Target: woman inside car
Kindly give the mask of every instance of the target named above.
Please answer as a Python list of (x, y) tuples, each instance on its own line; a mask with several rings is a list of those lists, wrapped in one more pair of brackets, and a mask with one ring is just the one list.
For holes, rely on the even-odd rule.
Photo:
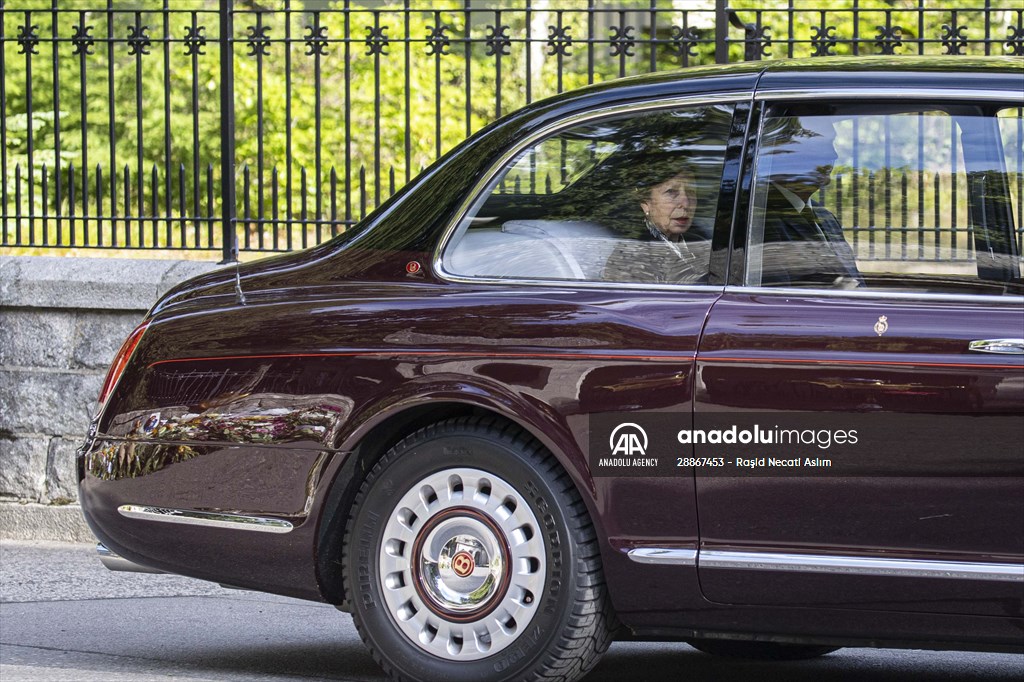
[(708, 278), (708, 262), (706, 242), (691, 232), (698, 203), (696, 174), (685, 162), (673, 155), (640, 164), (634, 173), (631, 202), (635, 209), (627, 210), (628, 222), (638, 227), (621, 231), (630, 232), (635, 239), (621, 242), (609, 256), (603, 272), (605, 281), (683, 284), (703, 283)]

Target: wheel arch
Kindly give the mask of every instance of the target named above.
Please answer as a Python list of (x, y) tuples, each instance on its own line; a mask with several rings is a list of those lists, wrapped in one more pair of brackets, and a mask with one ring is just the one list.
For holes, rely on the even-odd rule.
[[(458, 396), (422, 395), (413, 400), (396, 403), (391, 410), (377, 413), (375, 419), (356, 429), (342, 444), (342, 449), (351, 453), (335, 474), (320, 512), (315, 551), (317, 575), (322, 598), (344, 610), (349, 609), (342, 585), (341, 551), (344, 541), (345, 526), (359, 489), (368, 473), (382, 456), (403, 439), (425, 426), (452, 418), (467, 416), (494, 418), (521, 428), (545, 447), (568, 474), (586, 506), (598, 537), (603, 537), (601, 520), (596, 512), (593, 482), (586, 468), (578, 465), (586, 460), (580, 452), (568, 452), (565, 443), (574, 443), (565, 427), (554, 422), (539, 410), (533, 409), (529, 419), (522, 418), (523, 412), (514, 412), (507, 403), (487, 403), (466, 398), (466, 392), (460, 391)], [(549, 428), (561, 431), (560, 437), (551, 438)]]

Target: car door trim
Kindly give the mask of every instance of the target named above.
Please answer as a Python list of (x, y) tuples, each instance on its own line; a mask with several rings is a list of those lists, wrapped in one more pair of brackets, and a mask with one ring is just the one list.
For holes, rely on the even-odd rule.
[(629, 550), (626, 555), (636, 563), (658, 565), (696, 566), (702, 569), (728, 569), (819, 573), (875, 576), (937, 578), (1007, 582), (1024, 582), (1024, 564), (1006, 563), (990, 563), (844, 556), (722, 550), (699, 550), (657, 547), (642, 547)]
[(837, 297), (852, 299), (874, 299), (896, 301), (973, 303), (1002, 304), (1009, 306), (1019, 307), (1024, 296), (1020, 294), (960, 294), (917, 292), (890, 292), (866, 289), (851, 289), (847, 290), (803, 287), (727, 285), (723, 293), (764, 296), (769, 295), (784, 296), (788, 298), (798, 297), (802, 298)]
[(627, 555), (632, 561), (643, 564), (696, 566), (698, 550), (692, 549), (666, 548), (652, 547), (641, 547), (628, 550)]
[(236, 514), (203, 512), (203, 511), (128, 504), (117, 507), (119, 514), (127, 518), (160, 522), (271, 533), (289, 533), (293, 528), (293, 524), (282, 519)]
[(853, 99), (860, 95), (868, 95), (873, 101), (886, 100), (945, 100), (950, 99), (960, 101), (1012, 101), (1017, 94), (1010, 90), (955, 88), (916, 87), (896, 88), (877, 88), (860, 85), (847, 88), (837, 88), (806, 90), (799, 89), (781, 90), (766, 89), (764, 85), (759, 85), (755, 98), (760, 101), (791, 100), (812, 100), (831, 101), (837, 99)]
[(893, 360), (889, 361), (854, 359), (849, 360), (803, 357), (751, 356), (734, 357), (708, 355), (698, 357), (698, 364), (725, 363), (737, 363), (763, 366), (783, 364), (788, 365), (796, 364), (801, 365), (837, 365), (857, 367), (873, 366), (894, 367), (931, 367), (981, 369), (1003, 369), (1020, 370), (1024, 365), (1018, 364), (994, 364), (986, 362), (980, 357), (977, 362), (963, 363), (949, 363), (908, 360)]
[(940, 578), (1024, 583), (1024, 564), (1008, 563), (985, 563), (908, 559), (857, 557), (853, 556), (731, 551), (721, 550), (700, 550), (697, 559), (699, 569), (731, 569), (839, 574), (896, 577)]

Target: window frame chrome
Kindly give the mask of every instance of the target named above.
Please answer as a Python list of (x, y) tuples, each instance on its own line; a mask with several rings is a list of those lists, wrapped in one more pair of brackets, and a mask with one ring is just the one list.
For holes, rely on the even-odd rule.
[[(509, 285), (563, 289), (607, 289), (644, 291), (717, 292), (835, 297), (911, 301), (1002, 303), (1017, 304), (1024, 294), (984, 295), (921, 292), (917, 293), (847, 290), (781, 286), (709, 285), (609, 282), (573, 280), (490, 277), (454, 274), (445, 268), (445, 257), (456, 231), (469, 212), (488, 189), (497, 175), (526, 148), (565, 129), (588, 122), (627, 113), (671, 109), (679, 107), (748, 102), (755, 106), (761, 103), (829, 98), (850, 99), (866, 95), (876, 99), (907, 101), (974, 100), (1011, 103), (1012, 90), (978, 90), (962, 88), (875, 88), (853, 86), (843, 88), (766, 90), (758, 88), (748, 94), (734, 91), (704, 93), (610, 106), (575, 114), (541, 128), (508, 149), (487, 170), (469, 193), (445, 228), (432, 256), (432, 268), (441, 281), (466, 284)], [(747, 202), (748, 224), (752, 217), (753, 203)], [(756, 150), (749, 162), (751, 169), (756, 160)], [(757, 123), (759, 131), (763, 120), (763, 112)], [(747, 140), (751, 137), (748, 127)]]
[[(848, 102), (860, 95), (870, 95), (873, 99), (906, 102), (936, 102), (948, 100), (965, 101), (1006, 102), (1008, 106), (1014, 106), (1012, 90), (978, 90), (963, 88), (873, 88), (854, 86), (849, 88), (757, 90), (754, 95), (755, 105), (780, 101), (799, 101), (823, 99), (840, 99)], [(783, 286), (756, 286), (745, 284), (728, 284), (724, 291), (728, 293), (809, 297), (836, 297), (858, 299), (880, 299), (896, 301), (939, 302), (972, 302), (985, 304), (1000, 303), (1018, 305), (1024, 298), (1024, 294), (981, 295), (925, 292), (907, 293), (849, 289), (838, 289)], [(760, 151), (759, 146), (753, 152), (748, 167), (752, 183)], [(747, 232), (743, 239), (749, 238), (749, 227), (752, 223), (755, 203), (749, 200), (747, 208)], [(745, 242), (742, 250), (744, 282), (746, 278), (749, 251)], [(762, 109), (755, 139), (759, 144), (765, 115)]]
[(509, 148), (490, 166), (460, 205), (453, 218), (445, 228), (432, 257), (432, 266), (439, 279), (453, 283), (537, 286), (550, 288), (627, 289), (649, 291), (674, 291), (721, 292), (725, 284), (680, 284), (611, 282), (580, 280), (490, 277), (457, 274), (445, 269), (445, 256), (458, 229), (471, 211), (490, 189), (497, 176), (524, 150), (542, 140), (569, 128), (593, 121), (624, 114), (674, 109), (694, 106), (751, 102), (754, 92), (727, 91), (673, 97), (609, 106), (568, 116), (541, 128)]

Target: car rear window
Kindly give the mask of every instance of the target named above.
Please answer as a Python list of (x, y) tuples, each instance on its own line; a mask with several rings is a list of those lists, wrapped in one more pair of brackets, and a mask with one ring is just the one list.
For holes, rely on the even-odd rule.
[(445, 270), (456, 275), (487, 278), (702, 285), (707, 282), (711, 235), (734, 106), (722, 104), (640, 112), (588, 122), (561, 131), (521, 150), (495, 177), (458, 226), (445, 255)]

